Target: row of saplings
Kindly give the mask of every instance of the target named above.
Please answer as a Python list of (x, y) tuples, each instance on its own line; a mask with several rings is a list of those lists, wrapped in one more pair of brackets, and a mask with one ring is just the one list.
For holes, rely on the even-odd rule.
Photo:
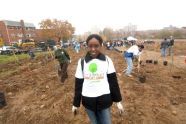
[[(158, 61), (156, 60), (146, 60), (146, 63), (149, 63), (158, 64)], [(163, 65), (166, 66), (168, 65), (168, 61), (163, 61)]]
[[(141, 83), (145, 83), (146, 80), (146, 76), (142, 74), (140, 75), (138, 75), (138, 79)], [(157, 65), (158, 64), (158, 60), (146, 60), (146, 63), (154, 64)], [(172, 75), (173, 78), (179, 79), (182, 77), (179, 75)], [(163, 61), (163, 65), (166, 66), (168, 65), (168, 61)], [(140, 61), (140, 65), (142, 65), (142, 61)]]

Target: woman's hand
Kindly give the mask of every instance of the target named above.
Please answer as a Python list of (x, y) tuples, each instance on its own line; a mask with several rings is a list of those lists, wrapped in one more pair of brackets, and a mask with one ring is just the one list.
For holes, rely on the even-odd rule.
[(124, 109), (122, 104), (120, 103), (122, 102), (117, 102), (116, 105), (119, 111), (120, 116), (122, 113), (124, 113)]
[(77, 114), (77, 110), (78, 108), (74, 106), (72, 106), (72, 111), (74, 114), (75, 116)]

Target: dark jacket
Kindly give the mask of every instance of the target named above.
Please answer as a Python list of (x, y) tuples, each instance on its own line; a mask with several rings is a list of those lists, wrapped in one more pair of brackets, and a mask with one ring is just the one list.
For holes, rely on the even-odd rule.
[[(82, 91), (82, 87), (83, 85), (84, 79), (75, 78), (75, 93), (73, 103), (74, 106), (79, 107), (82, 99), (82, 103), (84, 107), (93, 111), (98, 111), (107, 108), (111, 106), (113, 102), (118, 102), (122, 100), (122, 99), (118, 83), (116, 73), (110, 73), (112, 74), (107, 74), (107, 76), (109, 84), (110, 90), (110, 94), (105, 94), (101, 96), (97, 97), (86, 97), (81, 95)], [(106, 56), (102, 54), (101, 54), (99, 55), (98, 55), (97, 59), (100, 59), (106, 61)], [(85, 57), (85, 62), (90, 61), (91, 61), (92, 58), (91, 57), (88, 53)]]
[(55, 52), (55, 58), (58, 59), (59, 63), (64, 63), (69, 61), (70, 59), (69, 55), (65, 49), (57, 49)]
[(161, 44), (160, 49), (164, 48), (168, 48), (169, 46), (169, 42), (166, 40), (162, 41)]
[(174, 39), (170, 39), (169, 44), (169, 46), (173, 46), (174, 44)]

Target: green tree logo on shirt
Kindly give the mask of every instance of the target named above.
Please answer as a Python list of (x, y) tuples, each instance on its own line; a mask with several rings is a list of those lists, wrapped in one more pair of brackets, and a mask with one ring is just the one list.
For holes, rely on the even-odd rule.
[(97, 64), (95, 63), (91, 63), (89, 66), (89, 71), (93, 73), (97, 71)]

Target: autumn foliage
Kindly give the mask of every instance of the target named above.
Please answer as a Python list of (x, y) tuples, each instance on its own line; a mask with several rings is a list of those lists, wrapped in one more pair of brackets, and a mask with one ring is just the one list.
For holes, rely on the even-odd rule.
[(71, 38), (74, 33), (75, 29), (76, 28), (72, 27), (72, 24), (67, 21), (60, 20), (54, 19), (52, 20), (50, 19), (46, 19), (40, 22), (40, 28), (43, 29), (42, 32), (42, 36), (48, 39), (57, 39), (58, 41), (58, 42), (62, 40), (67, 40)]

